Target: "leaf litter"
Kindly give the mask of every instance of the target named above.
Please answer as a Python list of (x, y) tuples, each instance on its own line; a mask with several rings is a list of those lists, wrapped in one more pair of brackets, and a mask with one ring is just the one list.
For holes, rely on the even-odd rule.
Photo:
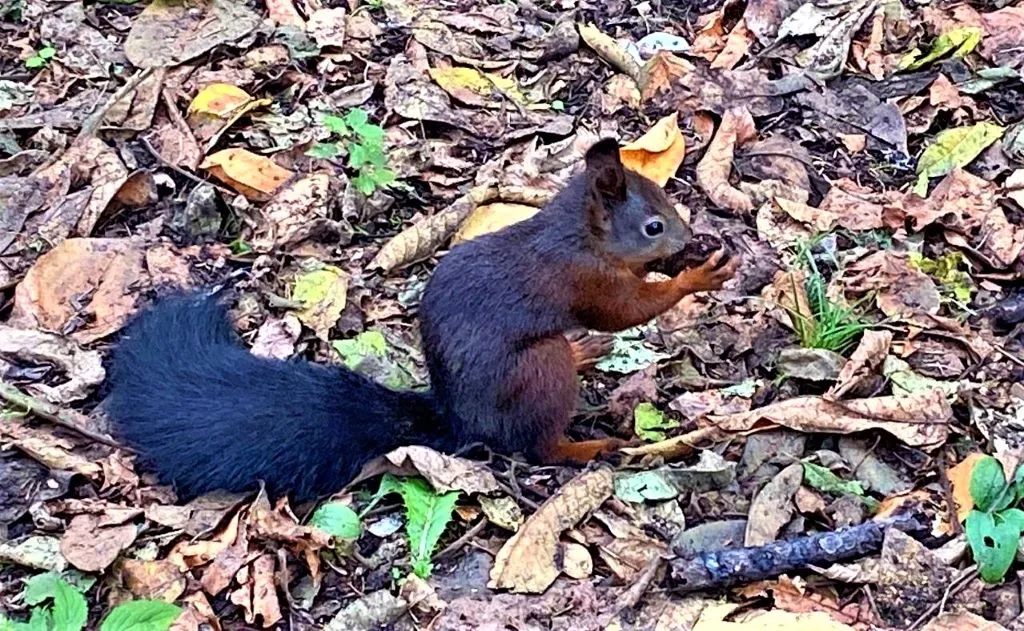
[[(1018, 430), (1024, 416), (1024, 311), (1015, 307), (1024, 270), (1022, 10), (1011, 3), (929, 5), (901, 2), (704, 2), (684, 10), (669, 3), (467, 3), (353, 2), (341, 8), (289, 1), (57, 5), (26, 0), (7, 4), (0, 90), (0, 309), (0, 445), (6, 494), (0, 494), (0, 625), (48, 616), (70, 628), (265, 628), (466, 629), (494, 623), (519, 628), (1009, 628), (1022, 611), (1014, 598), (986, 598), (968, 557), (937, 555), (894, 528), (860, 560), (798, 564), (800, 575), (774, 575), (745, 586), (675, 598), (666, 562), (755, 545), (797, 545), (816, 533), (886, 522), (902, 506), (962, 551), (971, 537), (960, 524), (974, 511), (989, 515), (999, 546), (976, 548), (986, 578), (1007, 559), (1004, 509), (977, 502), (974, 471), (991, 454), (1012, 479), (1024, 453)], [(240, 293), (235, 322), (258, 355), (341, 363), (398, 387), (425, 385), (414, 325), (417, 297), (436, 260), (449, 247), (530, 217), (576, 172), (585, 149), (603, 134), (620, 138), (623, 162), (659, 183), (698, 231), (721, 235), (744, 261), (736, 289), (688, 298), (651, 325), (615, 336), (613, 352), (587, 375), (575, 433), (647, 440), (586, 471), (405, 446), (367, 467), (357, 482), (319, 505), (292, 507), (278, 497), (209, 497), (182, 505), (108, 438), (102, 410), (103, 358), (129, 318), (156, 294), (228, 283)], [(356, 121), (358, 129), (331, 129), (323, 120)], [(1011, 572), (1001, 590), (1015, 590), (1019, 579)]]

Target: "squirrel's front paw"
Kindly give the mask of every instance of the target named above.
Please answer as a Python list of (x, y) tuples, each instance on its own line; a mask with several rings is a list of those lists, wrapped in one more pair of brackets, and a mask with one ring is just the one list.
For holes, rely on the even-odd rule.
[(709, 291), (718, 289), (734, 276), (740, 262), (738, 258), (730, 254), (727, 249), (723, 248), (715, 252), (701, 265), (694, 269), (684, 271), (680, 276), (680, 281), (689, 286), (691, 291)]

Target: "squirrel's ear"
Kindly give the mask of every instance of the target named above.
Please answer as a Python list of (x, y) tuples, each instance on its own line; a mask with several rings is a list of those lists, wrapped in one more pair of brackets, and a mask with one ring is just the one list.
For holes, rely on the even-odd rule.
[(594, 144), (587, 152), (585, 159), (587, 176), (594, 190), (602, 199), (623, 200), (626, 196), (626, 178), (623, 165), (620, 158), (618, 142), (611, 138), (605, 138)]

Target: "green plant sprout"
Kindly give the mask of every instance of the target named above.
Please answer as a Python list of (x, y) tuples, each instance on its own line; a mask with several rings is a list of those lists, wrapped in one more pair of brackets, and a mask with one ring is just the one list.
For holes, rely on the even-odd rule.
[(50, 46), (45, 46), (39, 50), (32, 56), (25, 60), (25, 66), (30, 69), (37, 69), (45, 67), (56, 54), (56, 49)]
[(326, 159), (337, 158), (343, 154), (347, 155), (347, 166), (359, 174), (350, 181), (363, 196), (370, 196), (378, 189), (389, 188), (396, 183), (396, 174), (387, 167), (387, 158), (383, 150), (384, 130), (379, 126), (370, 122), (367, 112), (359, 107), (351, 110), (343, 117), (332, 114), (322, 115), (320, 122), (337, 140), (315, 144), (306, 154), (312, 157)]
[[(874, 325), (865, 321), (856, 312), (857, 305), (849, 307), (831, 299), (827, 294), (827, 282), (809, 251), (820, 238), (804, 244), (796, 256), (797, 260), (803, 263), (808, 272), (804, 287), (807, 297), (809, 313), (804, 313), (799, 300), (794, 300), (795, 308), (784, 307), (790, 315), (801, 346), (843, 353), (851, 348), (860, 334)], [(794, 279), (794, 296), (799, 295)]]

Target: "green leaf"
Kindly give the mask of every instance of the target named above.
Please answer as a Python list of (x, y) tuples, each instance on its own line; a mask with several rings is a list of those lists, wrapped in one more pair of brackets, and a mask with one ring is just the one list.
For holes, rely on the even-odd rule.
[(379, 146), (382, 145), (384, 138), (384, 132), (383, 128), (372, 124), (358, 126), (356, 129), (357, 134), (367, 143)]
[(940, 132), (922, 154), (917, 164), (918, 181), (914, 188), (915, 193), (922, 197), (926, 197), (929, 178), (944, 176), (957, 168), (966, 166), (1003, 135), (1005, 128), (999, 125), (983, 122), (970, 126), (950, 129)]
[(1014, 523), (1006, 521), (997, 524), (992, 514), (973, 510), (968, 514), (965, 524), (965, 532), (975, 560), (979, 567), (979, 572), (984, 582), (993, 583), (999, 582), (1005, 575), (1013, 561), (1020, 541), (1020, 532)]
[(383, 168), (381, 169), (374, 169), (371, 177), (375, 183), (379, 188), (386, 188), (393, 184), (396, 180), (396, 176), (395, 172), (389, 169)]
[(358, 539), (361, 533), (361, 523), (358, 514), (350, 507), (340, 502), (327, 502), (318, 507), (310, 519), (310, 525), (320, 529), (337, 538), (352, 540)]
[(368, 124), (369, 116), (367, 112), (360, 108), (354, 108), (347, 113), (345, 117), (345, 121), (347, 124), (358, 132), (359, 128)]
[(58, 572), (47, 572), (31, 577), (25, 581), (25, 590), (23, 596), (24, 601), (28, 606), (37, 605), (46, 600), (54, 597), (57, 590), (57, 583), (63, 580)]
[(804, 472), (804, 482), (815, 489), (835, 495), (846, 495), (850, 494), (863, 497), (866, 493), (859, 481), (846, 481), (839, 477), (828, 468), (809, 462), (803, 462)]
[(35, 54), (44, 60), (48, 60), (54, 57), (56, 53), (56, 49), (48, 46), (41, 49)]
[(27, 68), (34, 69), (42, 67), (46, 65), (46, 60), (37, 55), (29, 58), (25, 60), (25, 65)]
[(659, 410), (652, 404), (648, 402), (641, 402), (634, 410), (634, 428), (636, 435), (645, 440), (654, 442), (666, 439), (665, 431), (680, 426), (679, 420), (665, 417), (664, 413)]
[(351, 339), (334, 341), (332, 345), (334, 349), (341, 357), (346, 367), (354, 370), (366, 357), (386, 357), (387, 342), (383, 334), (378, 331), (369, 330), (362, 333)]
[(970, 493), (976, 508), (980, 511), (991, 511), (1000, 499), (1006, 486), (1005, 476), (1001, 464), (993, 456), (985, 456), (977, 462), (972, 472), (970, 483)]
[(1019, 465), (1014, 475), (1013, 483), (1012, 483), (1016, 494), (1016, 498), (1018, 502), (1024, 498), (1024, 464)]
[(114, 608), (100, 626), (100, 631), (166, 631), (181, 613), (181, 608), (173, 604), (161, 601), (151, 600), (137, 600), (124, 603)]
[(440, 494), (436, 493), (422, 478), (406, 478), (398, 479), (388, 475), (382, 480), (379, 494), (395, 492), (401, 495), (406, 509), (407, 523), (406, 527), (412, 560), (412, 568), (414, 573), (422, 578), (428, 577), (432, 570), (431, 557), (436, 546), (447, 525), (450, 521), (459, 495), (458, 490)]
[(1011, 508), (1000, 512), (995, 515), (997, 522), (1007, 523), (1015, 528), (1020, 532), (1024, 532), (1024, 510), (1016, 508)]
[(327, 114), (323, 114), (320, 118), (321, 125), (330, 131), (341, 136), (348, 136), (351, 132), (349, 127), (344, 118), (336, 115)]
[(79, 631), (85, 626), (88, 615), (88, 609), (85, 597), (62, 579), (58, 579), (55, 583), (54, 601), (52, 611), (53, 631)]
[(336, 143), (317, 143), (307, 150), (306, 155), (312, 157), (322, 159), (331, 159), (336, 158), (342, 154), (342, 148)]
[(53, 627), (53, 620), (50, 608), (39, 607), (33, 609), (30, 618), (29, 623), (25, 624), (22, 628), (31, 631), (50, 631)]
[(663, 359), (667, 359), (670, 355), (655, 351), (646, 346), (643, 340), (643, 330), (639, 328), (634, 328), (615, 334), (613, 341), (613, 350), (594, 365), (599, 371), (625, 374), (629, 374), (643, 369)]
[(960, 58), (967, 55), (977, 47), (982, 38), (982, 29), (975, 27), (962, 27), (947, 32), (936, 38), (929, 53), (923, 57), (917, 58), (919, 51), (913, 51), (902, 59), (899, 64), (899, 69), (915, 70), (953, 51), (952, 58)]
[(361, 174), (351, 180), (352, 183), (361, 194), (367, 197), (373, 194), (377, 187), (371, 176)]

